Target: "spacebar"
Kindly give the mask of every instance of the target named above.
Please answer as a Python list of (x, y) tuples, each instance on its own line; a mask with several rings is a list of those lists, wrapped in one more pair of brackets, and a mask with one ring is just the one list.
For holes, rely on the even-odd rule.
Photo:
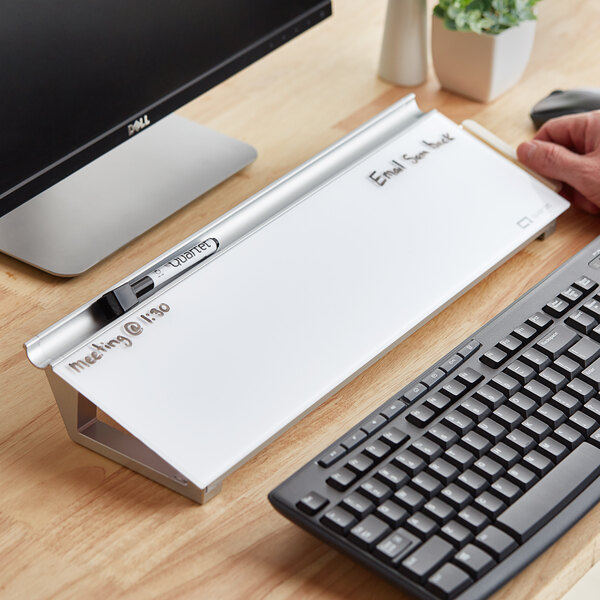
[(593, 481), (600, 473), (600, 449), (584, 442), (503, 513), (497, 518), (497, 525), (512, 535), (521, 543), (528, 539), (555, 516)]

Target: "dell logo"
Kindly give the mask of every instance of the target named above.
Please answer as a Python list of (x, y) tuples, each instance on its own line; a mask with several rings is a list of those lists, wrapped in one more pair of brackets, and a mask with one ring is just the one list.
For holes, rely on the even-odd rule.
[(128, 135), (131, 136), (137, 133), (151, 124), (147, 114), (135, 120), (132, 124), (128, 124), (127, 127), (128, 131)]

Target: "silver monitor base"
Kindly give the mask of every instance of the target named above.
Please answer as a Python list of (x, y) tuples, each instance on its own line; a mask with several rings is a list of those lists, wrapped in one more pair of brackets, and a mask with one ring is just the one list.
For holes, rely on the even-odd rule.
[(253, 147), (176, 115), (170, 115), (30, 200), (0, 219), (0, 251), (55, 275), (72, 276), (82, 273), (104, 258), (253, 161), (257, 154)]

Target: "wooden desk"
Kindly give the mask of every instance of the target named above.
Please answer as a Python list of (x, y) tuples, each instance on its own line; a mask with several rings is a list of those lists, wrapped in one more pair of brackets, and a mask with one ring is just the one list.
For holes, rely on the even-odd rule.
[[(267, 502), (267, 492), (441, 356), (600, 233), (600, 220), (572, 209), (560, 219), (557, 233), (546, 242), (534, 242), (226, 480), (222, 493), (203, 508), (69, 441), (43, 373), (27, 363), (22, 343), (122, 277), (159, 254), (412, 90), (394, 87), (375, 77), (385, 6), (384, 0), (337, 0), (335, 16), (188, 105), (181, 113), (256, 145), (260, 156), (254, 165), (161, 224), (87, 274), (72, 280), (58, 279), (0, 255), (0, 596), (11, 598), (203, 597), (212, 599), (249, 598), (402, 598), (397, 589), (319, 542), (278, 515)], [(527, 112), (537, 99), (558, 87), (598, 86), (600, 3), (587, 0), (546, 0), (539, 5), (539, 29), (532, 60), (520, 85), (492, 104), (481, 105), (441, 91), (432, 72), (426, 84), (414, 90), (424, 111), (437, 107), (455, 121), (473, 117), (513, 145), (533, 135)], [(496, 599), (558, 599), (599, 559), (594, 545), (600, 542), (600, 508), (596, 508), (550, 549), (496, 595)]]

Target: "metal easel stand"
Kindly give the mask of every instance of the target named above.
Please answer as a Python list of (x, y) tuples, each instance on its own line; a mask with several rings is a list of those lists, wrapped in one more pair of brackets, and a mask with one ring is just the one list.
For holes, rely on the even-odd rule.
[(204, 504), (221, 490), (221, 482), (216, 482), (204, 489), (197, 487), (146, 445), (132, 435), (98, 420), (96, 406), (52, 371), (49, 366), (45, 370), (68, 434), (73, 441), (110, 459), (200, 504)]

